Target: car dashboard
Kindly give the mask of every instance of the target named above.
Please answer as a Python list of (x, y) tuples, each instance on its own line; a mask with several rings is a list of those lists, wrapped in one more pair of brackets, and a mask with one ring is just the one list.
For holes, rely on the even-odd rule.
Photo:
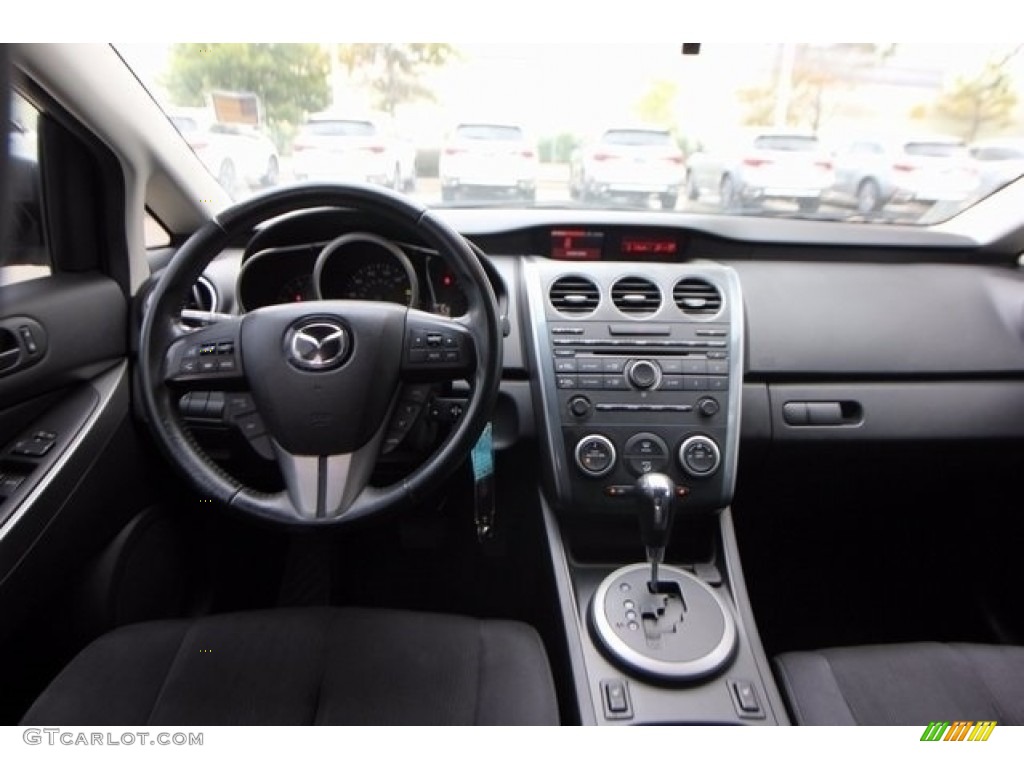
[[(967, 480), (1006, 445), (1024, 443), (1024, 283), (1015, 264), (990, 260), (955, 237), (900, 231), (873, 245), (853, 227), (837, 225), (826, 242), (815, 223), (679, 217), (642, 212), (452, 210), (437, 211), (480, 252), (506, 320), (502, 383), (492, 423), (497, 456), (525, 450), (536, 462), (537, 502), (544, 517), (581, 723), (698, 722), (766, 724), (788, 721), (758, 633), (740, 563), (732, 511), (743, 510), (736, 527), (791, 545), (775, 525), (794, 509), (846, 515), (848, 499), (821, 500), (829, 485), (857, 484), (845, 467), (875, 492), (878, 511), (904, 501), (906, 488), (931, 494), (927, 468), (937, 455)], [(317, 211), (277, 221), (216, 260), (206, 270), (223, 310), (241, 312), (270, 304), (326, 297), (393, 301), (456, 317), (464, 301), (440, 254), (399, 225), (348, 211)], [(615, 564), (639, 559), (630, 489), (641, 473), (664, 471), (684, 494), (683, 536), (696, 550), (675, 550), (716, 593), (737, 627), (735, 645), (687, 685), (685, 697), (643, 668), (624, 670), (594, 638), (588, 608)], [(404, 393), (379, 470), (387, 483), (425, 456), (458, 418), (467, 389), (459, 383)], [(774, 610), (757, 616), (774, 649), (793, 610), (774, 593), (787, 571), (755, 543), (743, 558), (759, 575), (749, 591)], [(608, 680), (623, 680), (629, 699), (629, 717), (608, 707)], [(211, 440), (213, 420), (183, 413), (202, 440)], [(754, 691), (756, 710), (744, 710), (738, 691)], [(221, 459), (239, 458), (222, 444)], [(270, 460), (252, 474), (267, 477)]]

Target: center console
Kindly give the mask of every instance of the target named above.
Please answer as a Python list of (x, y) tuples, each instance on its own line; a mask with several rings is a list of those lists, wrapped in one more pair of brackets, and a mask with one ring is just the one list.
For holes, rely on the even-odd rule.
[(662, 264), (587, 263), (585, 270), (538, 258), (524, 266), (537, 399), (543, 412), (542, 429), (551, 459), (549, 484), (556, 507), (614, 514), (622, 509), (619, 497), (642, 473), (663, 472), (689, 489), (689, 508), (714, 510), (729, 503), (735, 480), (743, 353), (743, 319), (738, 280), (733, 270), (712, 264), (696, 268)]
[[(567, 262), (532, 257), (522, 262), (521, 306), (545, 475), (541, 497), (582, 722), (602, 724), (681, 723), (773, 724), (787, 722), (748, 605), (728, 511), (736, 483), (744, 354), (742, 290), (734, 270), (714, 263)], [(653, 534), (651, 520), (669, 510), (668, 523)], [(678, 523), (669, 542), (673, 513)]]

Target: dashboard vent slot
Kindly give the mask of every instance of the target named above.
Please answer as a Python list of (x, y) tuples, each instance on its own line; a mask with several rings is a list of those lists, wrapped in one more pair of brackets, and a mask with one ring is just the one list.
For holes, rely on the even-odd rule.
[(673, 290), (673, 298), (676, 305), (684, 314), (698, 316), (709, 316), (717, 314), (722, 308), (722, 298), (718, 288), (703, 279), (688, 278), (678, 281)]
[(553, 283), (549, 291), (549, 299), (553, 308), (561, 313), (569, 315), (579, 315), (591, 313), (599, 305), (599, 292), (595, 283), (585, 277), (575, 276), (561, 277)]
[(660, 308), (662, 299), (660, 290), (654, 283), (647, 279), (638, 277), (626, 277), (619, 280), (612, 286), (611, 295), (614, 304), (622, 313), (634, 315), (643, 315), (652, 314)]

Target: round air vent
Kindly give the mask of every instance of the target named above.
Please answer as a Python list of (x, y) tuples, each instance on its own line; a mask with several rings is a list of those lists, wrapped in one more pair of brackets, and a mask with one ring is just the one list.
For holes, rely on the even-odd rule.
[(717, 314), (722, 308), (722, 298), (718, 288), (703, 279), (695, 278), (688, 278), (679, 281), (673, 288), (673, 299), (678, 308), (685, 314), (695, 316), (711, 316)]
[(553, 308), (562, 314), (571, 315), (578, 315), (589, 314), (599, 305), (599, 292), (595, 283), (587, 278), (580, 276), (567, 276), (557, 279), (551, 286), (549, 292), (549, 299)]
[(624, 277), (616, 282), (612, 287), (611, 294), (613, 303), (621, 312), (631, 315), (645, 315), (652, 314), (660, 308), (662, 299), (660, 290), (657, 285), (645, 278), (637, 277)]
[[(219, 299), (216, 289), (210, 280), (201, 276), (193, 286), (186, 300), (182, 306), (183, 310), (202, 313), (217, 312), (219, 308)], [(188, 317), (189, 312), (183, 312), (180, 323), (187, 328), (203, 327), (207, 323), (194, 317)]]

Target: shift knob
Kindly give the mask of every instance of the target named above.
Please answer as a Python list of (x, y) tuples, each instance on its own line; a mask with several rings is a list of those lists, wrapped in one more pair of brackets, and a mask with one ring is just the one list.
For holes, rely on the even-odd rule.
[(667, 475), (660, 473), (646, 473), (639, 477), (635, 486), (642, 539), (648, 561), (652, 566), (651, 591), (657, 591), (657, 567), (664, 559), (665, 549), (668, 541), (674, 514), (673, 506), (676, 495), (676, 485)]

